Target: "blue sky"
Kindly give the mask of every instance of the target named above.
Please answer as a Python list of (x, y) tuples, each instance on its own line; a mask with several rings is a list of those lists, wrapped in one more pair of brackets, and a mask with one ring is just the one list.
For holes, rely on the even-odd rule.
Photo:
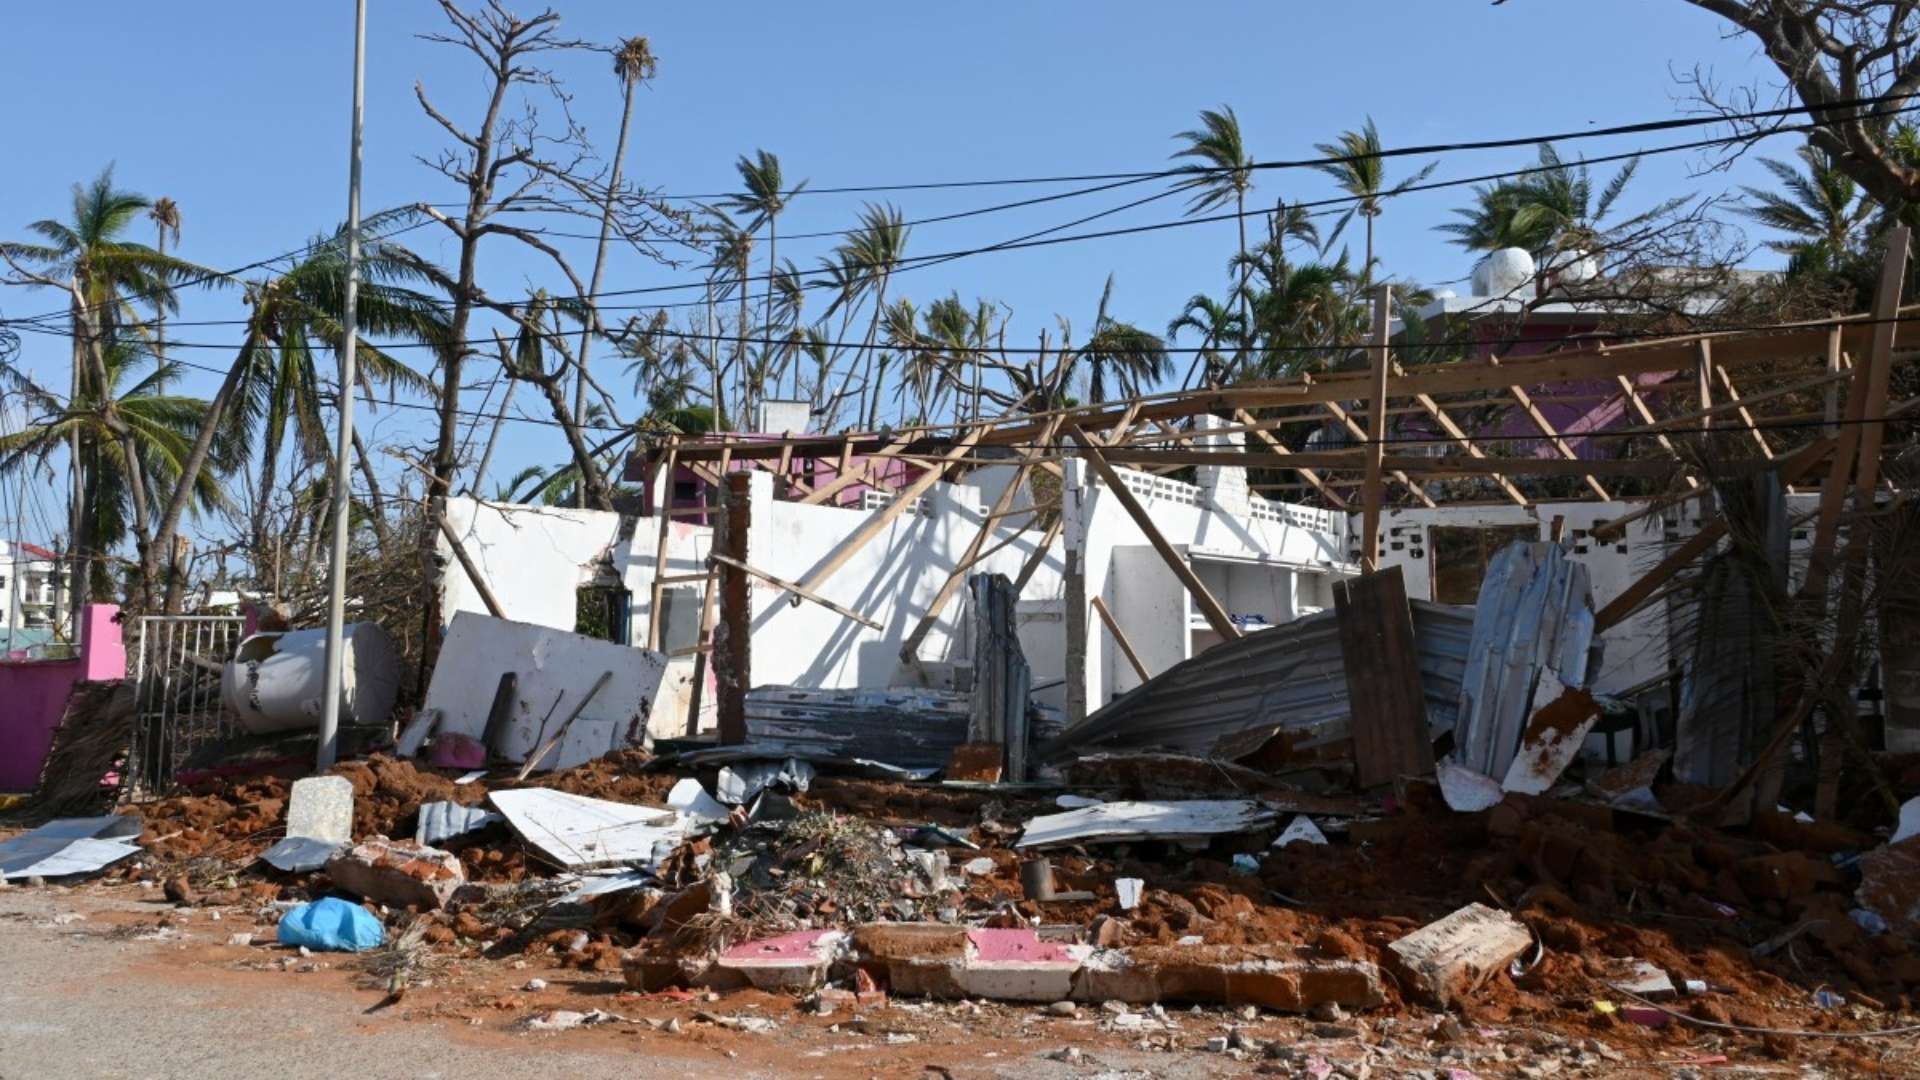
[[(1232, 103), (1256, 159), (1299, 157), (1372, 114), (1388, 146), (1570, 130), (1676, 116), (1685, 104), (1673, 72), (1706, 64), (1726, 83), (1764, 80), (1767, 67), (1750, 46), (1682, 0), (1510, 0), (1350, 0), (1344, 3), (1170, 5), (1137, 0), (1035, 4), (636, 5), (598, 0), (562, 0), (565, 33), (594, 42), (647, 33), (661, 64), (638, 107), (627, 175), (672, 194), (732, 190), (734, 157), (762, 146), (780, 155), (788, 175), (824, 186), (1157, 169), (1201, 108)], [(213, 267), (231, 267), (296, 247), (343, 218), (352, 3), (202, 1), (170, 5), (122, 2), (16, 5), (0, 38), (0, 103), (12, 159), (0, 173), (0, 235), (19, 237), (31, 219), (67, 215), (68, 187), (113, 161), (121, 186), (176, 199), (184, 215), (182, 255)], [(1225, 223), (966, 259), (900, 277), (895, 289), (924, 302), (955, 289), (1012, 307), (1011, 344), (1026, 344), (1059, 313), (1086, 327), (1108, 272), (1116, 274), (1115, 315), (1162, 328), (1191, 293), (1221, 291), (1234, 225)], [(412, 98), (417, 79), (445, 112), (463, 120), (477, 114), (482, 86), (467, 55), (415, 37), (441, 24), (430, 0), (374, 0), (369, 33), (366, 206), (456, 199), (458, 190), (414, 159), (444, 143)], [(1406, 196), (1380, 218), (1378, 250), (1387, 272), (1431, 284), (1463, 278), (1472, 260), (1434, 231), (1465, 191)], [(982, 246), (1138, 197), (1127, 191), (914, 229), (908, 254)], [(1704, 177), (1694, 154), (1648, 159), (1624, 209), (1759, 181), (1753, 161)], [(610, 154), (620, 102), (604, 55), (558, 57), (578, 118)], [(501, 242), (483, 251), (482, 280), (497, 295), (557, 283), (538, 261)], [(862, 196), (802, 197), (780, 222), (783, 234), (839, 229), (851, 223)], [(563, 456), (557, 430), (513, 424), (493, 475)], [(1008, 200), (1009, 188), (890, 195), (910, 219)], [(699, 273), (616, 253), (605, 276), (610, 290), (694, 281)], [(1262, 173), (1253, 202), (1329, 197), (1331, 181), (1308, 171)], [(1434, 180), (1526, 166), (1531, 150), (1453, 155), (1439, 164)], [(64, 386), (63, 342), (29, 337), (21, 363)], [(236, 291), (188, 296), (182, 319), (239, 317)], [(61, 307), (58, 295), (0, 289), (0, 314), (18, 317)], [(375, 438), (425, 442), (422, 417), (388, 412), (371, 421)], [(1568, 144), (1592, 156), (1700, 137), (1692, 132)], [(1183, 201), (1171, 198), (1101, 222), (1101, 227), (1177, 218)], [(435, 228), (408, 235), (420, 252), (450, 260), (454, 247)], [(833, 240), (782, 241), (780, 252), (807, 267)], [(199, 327), (171, 336), (223, 346), (237, 339), (237, 327)], [(182, 358), (220, 366), (232, 356), (225, 348), (183, 351)], [(584, 276), (592, 242), (565, 241)], [(211, 375), (189, 378), (189, 391), (211, 393)], [(616, 363), (599, 373), (625, 385)]]

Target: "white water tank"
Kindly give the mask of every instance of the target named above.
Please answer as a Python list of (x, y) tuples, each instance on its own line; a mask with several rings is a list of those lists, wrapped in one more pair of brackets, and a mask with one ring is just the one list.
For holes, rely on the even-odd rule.
[(1548, 259), (1544, 276), (1547, 280), (1549, 288), (1574, 286), (1593, 281), (1599, 277), (1600, 269), (1598, 260), (1589, 253), (1575, 250), (1558, 251)]
[(1489, 253), (1474, 270), (1472, 280), (1474, 295), (1486, 297), (1507, 297), (1522, 299), (1531, 298), (1536, 270), (1535, 261), (1526, 250), (1518, 248), (1504, 248)]
[[(222, 698), (245, 730), (256, 735), (317, 728), (323, 702), (325, 669), (325, 631), (318, 628), (297, 631), (258, 633), (243, 640), (222, 673)], [(345, 626), (341, 724), (372, 726), (386, 723), (398, 694), (401, 672), (394, 641), (377, 623), (363, 622)]]

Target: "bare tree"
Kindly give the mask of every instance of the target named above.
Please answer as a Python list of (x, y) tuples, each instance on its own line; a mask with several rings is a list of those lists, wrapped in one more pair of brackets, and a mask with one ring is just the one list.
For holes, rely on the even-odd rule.
[[(1772, 133), (1812, 123), (1807, 138), (1885, 207), (1897, 208), (1920, 199), (1920, 171), (1911, 152), (1899, 144), (1912, 127), (1896, 117), (1920, 91), (1920, 6), (1909, 0), (1684, 0), (1723, 19), (1756, 42), (1781, 78), (1775, 87), (1723, 87), (1701, 68), (1682, 77), (1703, 107), (1726, 116), (1737, 131), (1751, 137), (1745, 145)], [(1745, 114), (1783, 106), (1792, 99), (1809, 110), (1809, 114), (1740, 119)]]
[[(664, 210), (648, 192), (603, 181), (585, 134), (570, 112), (570, 100), (557, 76), (541, 64), (552, 54), (593, 50), (588, 44), (559, 36), (560, 15), (550, 9), (525, 20), (494, 0), (468, 12), (451, 0), (436, 0), (450, 29), (422, 37), (470, 52), (484, 72), (485, 104), (478, 124), (463, 128), (432, 102), (423, 86), (416, 83), (416, 97), (425, 113), (451, 137), (455, 144), (422, 162), (462, 187), (466, 199), (457, 217), (423, 202), (418, 209), (453, 234), (460, 250), (453, 271), (432, 271), (451, 299), (450, 344), (441, 360), (442, 391), (439, 430), (431, 462), (430, 499), (448, 495), (458, 466), (460, 391), (464, 360), (473, 353), (472, 319), (477, 307), (488, 310), (534, 333), (550, 332), (537, 321), (528, 321), (511, 305), (488, 298), (478, 283), (480, 245), (488, 236), (508, 237), (544, 255), (573, 291), (590, 331), (601, 331), (591, 292), (561, 251), (543, 238), (541, 229), (513, 223), (516, 213), (557, 214), (608, 219), (624, 240), (648, 256), (670, 263), (654, 242), (674, 233), (682, 218)], [(563, 409), (555, 418), (566, 429), (580, 424), (572, 409)], [(544, 124), (536, 98), (552, 108), (560, 120)], [(561, 350), (568, 364), (576, 363), (571, 350)], [(591, 377), (581, 368), (578, 377), (591, 386)]]

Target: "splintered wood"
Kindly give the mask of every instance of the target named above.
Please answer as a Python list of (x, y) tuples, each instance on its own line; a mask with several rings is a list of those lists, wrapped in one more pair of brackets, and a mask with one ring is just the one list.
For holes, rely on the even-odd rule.
[(1351, 703), (1351, 720), (1357, 778), (1362, 789), (1390, 782), (1400, 777), (1432, 774), (1435, 768), (1416, 644), (1401, 568), (1397, 568), (1335, 583), (1333, 589), (1345, 676)]

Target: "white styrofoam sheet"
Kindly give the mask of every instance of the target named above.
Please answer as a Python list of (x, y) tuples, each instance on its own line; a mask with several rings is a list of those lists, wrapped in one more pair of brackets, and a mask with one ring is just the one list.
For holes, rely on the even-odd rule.
[(463, 611), (456, 614), (445, 636), (423, 707), (440, 711), (439, 732), (482, 738), (501, 674), (517, 673), (518, 697), (492, 751), (509, 761), (522, 761), (555, 732), (604, 671), (614, 673), (568, 730), (560, 746), (539, 764), (544, 769), (566, 769), (644, 740), (647, 717), (657, 696), (666, 665), (663, 654), (545, 627)]
[(673, 810), (636, 806), (545, 789), (531, 788), (491, 792), (489, 799), (519, 836), (551, 861), (563, 867), (578, 870), (625, 865), (651, 866), (680, 843), (688, 831), (688, 821)]
[(1080, 842), (1114, 842), (1146, 838), (1177, 839), (1246, 831), (1271, 825), (1277, 818), (1277, 812), (1253, 800), (1172, 800), (1113, 802), (1035, 818), (1029, 821), (1016, 847), (1034, 847)]

